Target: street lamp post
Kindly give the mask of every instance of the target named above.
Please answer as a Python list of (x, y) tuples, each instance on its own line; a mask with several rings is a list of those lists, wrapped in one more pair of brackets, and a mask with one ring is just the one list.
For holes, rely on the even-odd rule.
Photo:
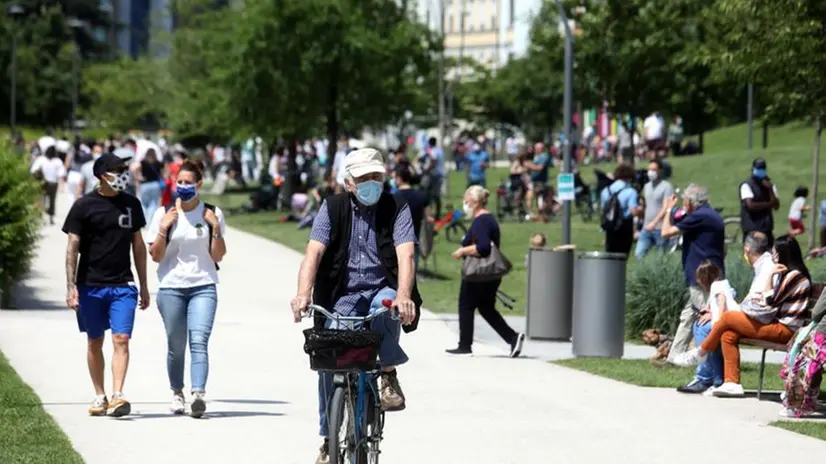
[[(10, 105), (9, 112), (11, 136), (14, 137), (16, 129), (16, 102), (17, 80), (17, 32), (16, 25), (12, 24), (12, 31), (11, 65), (10, 88)], [(24, 10), (20, 5), (12, 3), (6, 6), (6, 15), (11, 18), (13, 23), (24, 14)]]
[(71, 121), (71, 127), (73, 135), (77, 135), (76, 123), (79, 94), (79, 65), (80, 53), (77, 36), (80, 30), (85, 27), (85, 23), (77, 18), (72, 17), (67, 20), (68, 27), (72, 30), (73, 38), (72, 73), (72, 98)]
[[(559, 13), (560, 19), (563, 23), (565, 33), (564, 62), (564, 87), (563, 110), (565, 141), (563, 157), (563, 173), (571, 173), (572, 169), (572, 153), (573, 147), (572, 142), (573, 136), (572, 132), (573, 102), (573, 76), (574, 56), (573, 43), (574, 39), (569, 23), (568, 18), (561, 0), (555, 0)], [(570, 200), (565, 200), (563, 204), (563, 220), (562, 224), (563, 232), (563, 244), (567, 245), (571, 243), (571, 207)]]

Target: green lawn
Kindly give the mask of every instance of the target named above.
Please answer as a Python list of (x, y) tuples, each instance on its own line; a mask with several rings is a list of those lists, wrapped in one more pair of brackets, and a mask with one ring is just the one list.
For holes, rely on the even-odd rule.
[[(742, 124), (706, 134), (706, 155), (671, 159), (674, 173), (672, 182), (683, 189), (690, 181), (708, 186), (713, 206), (724, 208), (724, 214), (739, 214), (738, 186), (750, 173), (751, 160), (758, 155), (767, 158), (770, 176), (777, 184), (781, 198), (781, 208), (776, 214), (776, 233), (783, 233), (787, 226), (786, 216), (793, 190), (799, 185), (808, 185), (811, 181), (811, 148), (813, 144), (813, 131), (805, 125), (790, 125), (774, 128), (769, 134), (770, 148), (765, 153), (759, 148), (751, 152), (745, 150), (746, 131)], [(515, 264), (515, 271), (503, 281), (502, 290), (520, 299), (514, 313), (523, 313), (526, 276), (524, 260), (530, 235), (535, 232), (545, 233), (551, 246), (560, 244), (562, 234), (560, 220), (547, 223), (502, 223), (502, 249)], [(441, 278), (420, 281), (420, 286), (428, 309), (441, 312), (454, 312), (457, 302), (460, 264), (450, 258), (449, 253), (457, 246), (437, 237), (435, 248), (437, 272)], [(303, 250), (308, 236), (308, 232), (296, 230), (295, 224), (280, 224), (276, 221), (280, 215), (273, 213), (231, 216), (227, 219), (230, 225), (280, 242), (299, 251)], [(572, 240), (579, 250), (598, 250), (602, 248), (602, 238), (597, 219), (587, 224), (575, 215), (572, 222)], [(452, 173), (450, 180), (450, 192), (445, 202), (459, 208), (465, 184), (462, 173)], [(238, 205), (246, 200), (246, 195), (227, 194), (219, 198), (211, 197), (207, 199), (223, 207)], [(615, 165), (609, 163), (581, 167), (585, 182), (595, 184), (594, 168), (610, 172)], [(493, 189), (501, 178), (507, 177), (507, 170), (497, 168), (488, 174), (488, 187)], [(826, 182), (826, 168), (821, 175), (821, 182)]]
[[(553, 362), (558, 365), (587, 372), (596, 375), (643, 387), (674, 388), (685, 385), (694, 378), (695, 368), (682, 368), (671, 366), (657, 367), (645, 360), (586, 358), (576, 358)], [(758, 385), (759, 365), (754, 363), (741, 363), (741, 382), (746, 390), (756, 390)], [(783, 389), (783, 382), (778, 376), (780, 364), (767, 364), (764, 380), (764, 390), (779, 391)]]
[(66, 436), (42, 407), (39, 399), (29, 386), (25, 384), (11, 367), (5, 357), (0, 352), (0, 463), (17, 464), (62, 464), (83, 463), (81, 457), (77, 454)]
[(777, 421), (770, 423), (770, 425), (815, 438), (822, 440), (826, 440), (826, 424), (822, 421), (808, 421), (802, 420), (790, 421)]

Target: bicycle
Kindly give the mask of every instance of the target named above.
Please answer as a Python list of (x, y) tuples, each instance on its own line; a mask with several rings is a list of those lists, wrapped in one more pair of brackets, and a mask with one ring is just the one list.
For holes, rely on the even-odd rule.
[[(452, 210), (441, 219), (437, 220), (434, 225), (434, 233), (438, 235), (443, 228), (444, 230), (444, 236), (447, 241), (453, 243), (460, 243), (467, 232), (467, 228), (462, 221), (464, 215), (461, 210)], [(450, 205), (446, 205), (449, 210), (452, 209)]]
[(310, 357), (311, 369), (333, 375), (333, 394), (327, 408), (328, 428), (328, 451), (331, 464), (378, 464), (385, 416), (381, 403), (377, 381), (382, 371), (377, 361), (378, 349), (383, 335), (370, 331), (367, 327), (370, 321), (390, 310), (393, 300), (382, 300), (382, 308), (366, 316), (344, 316), (329, 312), (319, 305), (310, 305), (304, 317), (314, 317), (317, 312), (333, 322), (336, 329), (306, 329), (304, 350)]

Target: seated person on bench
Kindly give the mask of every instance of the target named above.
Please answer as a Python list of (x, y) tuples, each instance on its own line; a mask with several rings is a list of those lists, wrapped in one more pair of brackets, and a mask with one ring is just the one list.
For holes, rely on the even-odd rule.
[[(772, 253), (772, 273), (758, 272), (749, 293), (740, 305), (740, 311), (727, 311), (714, 326), (706, 339), (700, 346), (677, 357), (673, 363), (682, 366), (695, 365), (704, 361), (709, 353), (713, 352), (722, 344), (724, 363), (724, 384), (714, 391), (714, 396), (739, 397), (745, 395), (740, 382), (740, 362), (739, 339), (748, 338), (782, 344), (786, 344), (805, 323), (808, 316), (808, 302), (811, 291), (811, 280), (809, 272), (804, 263), (799, 245), (793, 237), (785, 235), (776, 240)], [(746, 247), (754, 244), (754, 235), (748, 235)]]

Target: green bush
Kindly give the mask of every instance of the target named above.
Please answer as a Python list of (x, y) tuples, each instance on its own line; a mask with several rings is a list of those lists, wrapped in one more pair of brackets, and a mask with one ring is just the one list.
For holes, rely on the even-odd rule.
[(7, 144), (0, 144), (0, 307), (8, 307), (11, 297), (10, 287), (17, 281), (25, 276), (28, 271), (36, 249), (36, 243), (39, 237), (39, 229), (41, 222), (41, 214), (35, 204), (41, 190), (39, 185), (29, 172), (29, 162), (27, 156), (18, 152)]
[(754, 277), (754, 270), (744, 259), (741, 248), (737, 250), (730, 250), (725, 261), (726, 268), (725, 270), (727, 279), (736, 292), (736, 301), (740, 302), (747, 294), (752, 281)]
[(631, 339), (639, 339), (644, 330), (655, 328), (669, 334), (675, 330), (679, 320), (679, 316), (687, 301), (686, 283), (679, 253), (649, 253), (646, 257), (630, 266), (626, 282), (626, 336)]

